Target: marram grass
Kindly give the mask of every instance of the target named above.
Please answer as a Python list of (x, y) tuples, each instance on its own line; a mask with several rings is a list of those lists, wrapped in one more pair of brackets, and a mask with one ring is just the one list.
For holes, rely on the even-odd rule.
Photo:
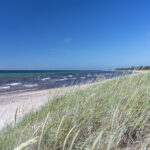
[(82, 90), (80, 89), (75, 90), (70, 93), (50, 101), (39, 110), (35, 112), (31, 112), (25, 116), (13, 127), (10, 125), (1, 131), (0, 136), (0, 150), (40, 150), (122, 150), (126, 149), (131, 150), (146, 150), (150, 145), (150, 74), (141, 74), (143, 75), (130, 76), (118, 78), (102, 83), (94, 84)]

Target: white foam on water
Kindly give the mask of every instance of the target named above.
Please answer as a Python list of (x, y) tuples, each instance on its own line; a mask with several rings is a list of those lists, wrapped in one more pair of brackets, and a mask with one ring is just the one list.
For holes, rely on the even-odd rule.
[(28, 87), (36, 87), (38, 85), (36, 84), (26, 84), (23, 86)]
[(87, 77), (81, 77), (81, 79), (85, 79)]
[(20, 82), (18, 83), (13, 83), (7, 84), (5, 85), (12, 86), (16, 86), (22, 84)]
[(66, 78), (62, 78), (64, 79), (58, 79), (55, 81), (64, 81), (69, 79)]
[(69, 75), (67, 76), (71, 78), (72, 76), (73, 75)]
[(50, 80), (50, 77), (46, 78), (40, 79), (43, 81)]
[(93, 75), (89, 74), (86, 76), (89, 77)]
[(0, 90), (9, 89), (11, 87), (9, 86), (2, 86), (4, 87), (0, 87)]

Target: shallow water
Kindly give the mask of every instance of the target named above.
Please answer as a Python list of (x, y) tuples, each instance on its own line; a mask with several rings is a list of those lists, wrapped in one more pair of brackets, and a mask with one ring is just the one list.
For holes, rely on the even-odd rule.
[(125, 75), (132, 74), (132, 72), (124, 71), (125, 72), (121, 71), (0, 71), (0, 93), (6, 92), (17, 91), (31, 90), (44, 89), (59, 87), (64, 86), (62, 85), (68, 86), (83, 83), (85, 83), (89, 81), (93, 82), (94, 81), (98, 78), (104, 79), (108, 79)]

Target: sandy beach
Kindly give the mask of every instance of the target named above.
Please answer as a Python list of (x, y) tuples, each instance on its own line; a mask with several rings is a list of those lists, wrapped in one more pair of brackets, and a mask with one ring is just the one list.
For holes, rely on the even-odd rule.
[(48, 100), (49, 94), (49, 90), (44, 90), (40, 91), (36, 91), (28, 92), (20, 93), (22, 92), (17, 93), (1, 94), (0, 97), (0, 130), (5, 124), (10, 123), (14, 121), (16, 110), (17, 112), (17, 117), (19, 118), (29, 111), (34, 108), (35, 109), (39, 107), (39, 106), (43, 104)]
[(2, 94), (0, 96), (0, 129), (2, 129), (5, 125), (10, 123), (14, 123), (15, 119), (15, 115), (17, 111), (17, 120), (32, 110), (36, 110), (46, 103), (48, 101), (59, 96), (64, 95), (80, 87), (82, 89), (83, 89), (87, 87), (91, 84), (86, 84), (84, 85), (68, 87), (57, 88), (51, 89), (26, 92), (18, 92)]

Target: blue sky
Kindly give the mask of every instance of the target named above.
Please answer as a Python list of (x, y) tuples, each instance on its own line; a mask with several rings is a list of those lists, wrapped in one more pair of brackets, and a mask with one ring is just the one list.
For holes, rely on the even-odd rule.
[(4, 1), (0, 1), (0, 69), (110, 69), (118, 67), (125, 67), (135, 65), (150, 65), (150, 0), (12, 0), (6, 0)]

